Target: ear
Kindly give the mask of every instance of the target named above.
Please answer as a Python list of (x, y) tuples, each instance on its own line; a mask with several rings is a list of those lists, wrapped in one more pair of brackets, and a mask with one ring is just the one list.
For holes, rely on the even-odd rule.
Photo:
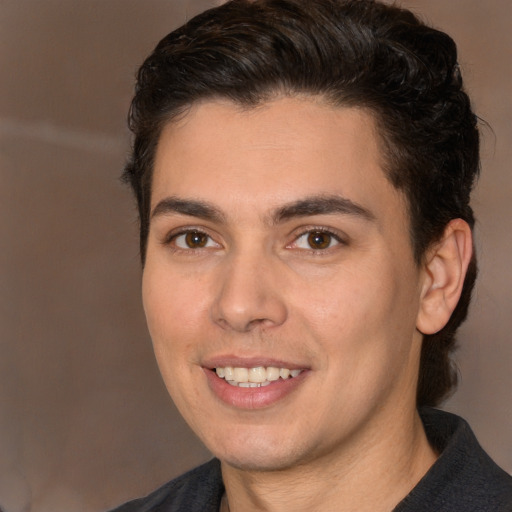
[(435, 244), (428, 253), (423, 268), (423, 283), (420, 301), (420, 307), (416, 325), (417, 329), (424, 334), (433, 334), (439, 331), (446, 325), (460, 298), (468, 266), (472, 256), (473, 248), (472, 233), (468, 224), (461, 219), (454, 219), (447, 226), (441, 240)]

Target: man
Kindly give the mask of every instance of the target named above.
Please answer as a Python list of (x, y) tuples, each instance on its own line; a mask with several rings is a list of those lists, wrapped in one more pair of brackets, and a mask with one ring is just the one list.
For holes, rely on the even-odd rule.
[(140, 216), (144, 306), (156, 355), (166, 386), (184, 418), (216, 458), (140, 500), (123, 505), (118, 511), (457, 511), (512, 511), (512, 478), (488, 459), (463, 419), (433, 409), (456, 385), (450, 358), (456, 330), (466, 315), (477, 270), (472, 238), (474, 220), (469, 198), (479, 167), (477, 121), (462, 86), (454, 42), (445, 34), (424, 26), (410, 12), (368, 0), (235, 0), (198, 16), (162, 40), (141, 68), (129, 121), (135, 136), (132, 156), (124, 174), (136, 194)]

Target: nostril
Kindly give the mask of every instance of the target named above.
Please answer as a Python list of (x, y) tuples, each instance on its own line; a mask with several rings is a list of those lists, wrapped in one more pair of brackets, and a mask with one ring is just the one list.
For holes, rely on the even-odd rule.
[(218, 293), (212, 305), (211, 315), (212, 321), (224, 329), (230, 329), (239, 332), (247, 332), (257, 328), (266, 328), (281, 324), (286, 318), (286, 306), (279, 290), (269, 276), (272, 269), (267, 266), (262, 270), (261, 258), (252, 252), (232, 258), (225, 267), (225, 273), (219, 277), (219, 285)]

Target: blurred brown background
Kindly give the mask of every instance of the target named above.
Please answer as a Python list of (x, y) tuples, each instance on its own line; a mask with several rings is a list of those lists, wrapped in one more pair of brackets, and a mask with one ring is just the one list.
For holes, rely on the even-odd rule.
[[(0, 0), (0, 351), (0, 506), (7, 512), (97, 512), (148, 491), (209, 456), (179, 418), (160, 381), (145, 325), (139, 297), (139, 269), (135, 210), (128, 190), (117, 181), (129, 145), (125, 119), (137, 66), (163, 35), (206, 7), (219, 3), (212, 0)], [(512, 221), (512, 175), (509, 168), (512, 157), (511, 32), (512, 4), (509, 0), (405, 0), (401, 2), (451, 34), (459, 44), (461, 64), (478, 113), (493, 129), (484, 127), (483, 175), (474, 203), (479, 221), (477, 233), (481, 273), (470, 320), (460, 334), (461, 346), (458, 357), (462, 378), (460, 389), (446, 407), (468, 418), (484, 447), (507, 470), (512, 473), (512, 352), (510, 336), (512, 329)]]

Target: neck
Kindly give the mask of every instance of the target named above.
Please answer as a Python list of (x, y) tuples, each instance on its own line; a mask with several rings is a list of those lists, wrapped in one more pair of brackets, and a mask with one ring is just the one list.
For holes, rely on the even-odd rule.
[[(398, 428), (391, 424), (386, 428), (371, 429), (356, 442), (352, 442), (350, 448), (342, 447), (312, 461), (288, 468), (271, 471), (253, 471), (236, 468), (223, 462), (222, 470), (228, 504), (224, 510), (231, 512), (282, 512), (292, 510), (299, 512), (318, 510), (345, 512), (353, 511), (364, 512), (387, 512), (395, 507), (415, 486), (436, 460), (436, 455), (428, 443), (419, 415), (415, 413)], [(380, 432), (387, 432), (384, 437)]]

